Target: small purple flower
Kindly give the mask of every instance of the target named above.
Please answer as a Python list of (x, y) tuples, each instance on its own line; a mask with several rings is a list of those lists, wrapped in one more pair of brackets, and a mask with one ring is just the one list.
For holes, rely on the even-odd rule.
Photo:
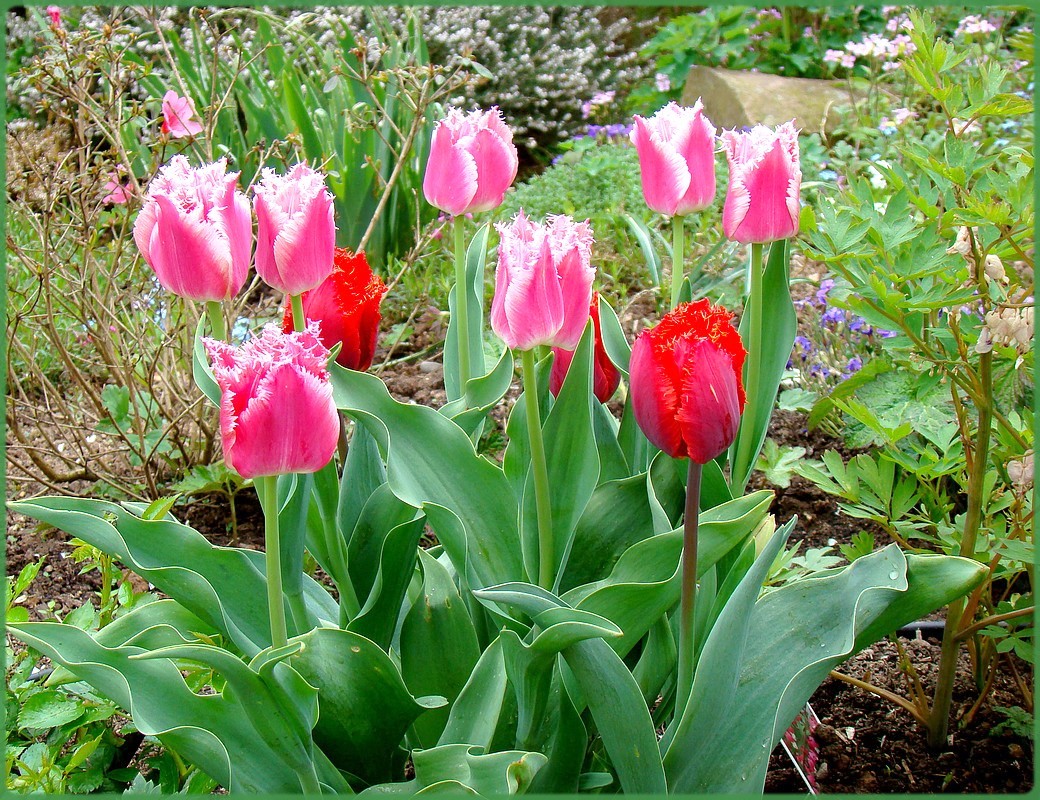
[(854, 373), (862, 369), (863, 364), (860, 357), (856, 356), (851, 359), (848, 363), (846, 368), (849, 373)]
[(873, 332), (873, 328), (863, 317), (855, 316), (849, 324), (849, 327), (851, 331), (859, 333), (865, 336), (870, 336)]
[(897, 337), (898, 333), (894, 331), (881, 329), (877, 329), (875, 332), (879, 337), (887, 339)]
[(826, 279), (821, 282), (819, 290), (816, 293), (816, 304), (821, 306), (826, 305), (829, 291), (834, 287), (835, 283), (834, 279)]
[(799, 354), (801, 360), (804, 362), (809, 354), (814, 348), (810, 340), (803, 336), (795, 336), (794, 345), (796, 349), (801, 351)]
[(827, 367), (823, 365), (819, 364), (814, 364), (810, 369), (810, 374), (825, 377), (829, 376), (831, 370)]
[(845, 321), (845, 313), (842, 309), (831, 307), (821, 317), (822, 322), (835, 325)]

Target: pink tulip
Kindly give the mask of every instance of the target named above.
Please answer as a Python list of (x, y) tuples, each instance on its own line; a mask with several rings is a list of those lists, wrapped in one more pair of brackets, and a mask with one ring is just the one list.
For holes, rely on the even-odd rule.
[(248, 201), (236, 188), (238, 173), (226, 174), (226, 158), (199, 168), (192, 168), (184, 156), (176, 155), (167, 163), (149, 185), (144, 204), (133, 228), (134, 240), (163, 287), (179, 296), (200, 301), (217, 301), (229, 299), (238, 293), (245, 281), (249, 268), (252, 239), (252, 224)]
[(262, 334), (239, 347), (208, 338), (203, 341), (212, 363), (213, 373), (221, 389), (220, 426), (225, 462), (245, 478), (318, 471), (329, 462), (337, 446), (340, 424), (326, 367), (329, 351), (320, 343), (318, 323), (312, 322), (304, 331), (286, 334), (273, 324), (266, 325)]
[(517, 172), (518, 158), (511, 133), (497, 106), (485, 112), (477, 110), (464, 114), (456, 109), (449, 109), (447, 116), (437, 124), (434, 132), (423, 185), (424, 194), (428, 202), (451, 215), (490, 210), (500, 205)]
[(631, 137), (639, 156), (643, 194), (648, 207), (659, 213), (669, 215), (683, 215), (709, 207), (714, 199), (716, 188), (714, 147), (716, 129), (703, 113), (702, 102), (698, 99), (692, 108), (679, 106), (672, 101), (648, 119), (635, 115)]
[(743, 243), (764, 243), (791, 237), (798, 233), (800, 208), (799, 199), (801, 178), (797, 132), (792, 121), (779, 125), (775, 131), (759, 124), (749, 131), (725, 131), (721, 136), (727, 155), (730, 171), (730, 179), (723, 211), (723, 227), (726, 238)]
[(256, 262), (257, 272), (265, 282), (289, 295), (297, 295), (318, 285), (327, 278), (333, 269), (336, 228), (334, 218), (333, 197), (327, 189), (322, 175), (305, 164), (298, 164), (285, 175), (278, 175), (271, 169), (263, 169), (262, 180), (254, 187), (254, 205), (258, 224)]
[(501, 237), (495, 289), (490, 318), (495, 333), (511, 348), (527, 350), (541, 344), (572, 350), (577, 346), (588, 318), (595, 270), (590, 264), (592, 233), (588, 221), (576, 223), (568, 216), (551, 216), (545, 225), (531, 222), (521, 210), (510, 224), (496, 224)]
[(125, 204), (133, 195), (133, 191), (132, 186), (128, 183), (125, 184), (121, 182), (121, 177), (119, 172), (114, 171), (107, 174), (108, 179), (103, 188), (106, 194), (101, 201), (104, 204)]
[(180, 138), (197, 135), (204, 128), (198, 121), (192, 120), (196, 113), (194, 101), (191, 97), (180, 97), (171, 89), (164, 95), (162, 103), (163, 121), (161, 129), (162, 133), (167, 134), (172, 138)]

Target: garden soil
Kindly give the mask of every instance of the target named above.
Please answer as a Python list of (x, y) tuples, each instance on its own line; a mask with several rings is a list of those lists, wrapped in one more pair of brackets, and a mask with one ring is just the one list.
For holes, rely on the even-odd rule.
[[(1023, 700), (1006, 668), (971, 724), (963, 729), (954, 723), (947, 747), (935, 753), (929, 749), (923, 732), (908, 712), (883, 699), (834, 678), (828, 678), (810, 700), (821, 722), (814, 735), (820, 748), (815, 779), (820, 793), (1016, 793), (1029, 791), (1034, 783), (1033, 740), (1009, 729), (1006, 715), (996, 709), (1023, 705)], [(96, 596), (99, 587), (97, 573), (82, 575), (71, 557), (66, 533), (43, 529), (22, 515), (8, 514), (7, 574), (14, 574), (26, 564), (44, 557), (47, 565), (22, 602), (36, 619), (63, 615)], [(926, 693), (931, 693), (939, 657), (938, 641), (919, 637), (878, 642), (839, 667), (839, 671), (907, 698), (910, 679), (899, 649), (905, 653)], [(774, 488), (776, 495), (772, 510), (780, 522), (798, 514), (803, 547), (829, 547), (848, 542), (865, 525), (838, 514), (837, 501), (796, 476), (787, 488), (773, 487), (756, 474), (751, 488)], [(426, 360), (400, 361), (410, 353), (423, 353), (421, 341), (393, 355), (395, 362), (381, 374), (397, 400), (437, 406), (445, 401), (440, 364)], [(231, 544), (228, 501), (214, 497), (196, 499), (174, 512), (216, 544)], [(779, 444), (806, 446), (806, 457), (819, 458), (826, 449), (836, 448), (847, 457), (850, 453), (824, 433), (806, 430), (804, 416), (782, 411), (775, 415), (770, 434)], [(238, 545), (260, 549), (263, 541), (262, 513), (253, 493), (246, 489), (236, 499)], [(804, 794), (809, 790), (779, 747), (771, 758), (766, 792)], [(960, 719), (976, 697), (967, 653), (963, 655), (953, 703), (955, 719)], [(1033, 685), (1030, 666), (1016, 659), (1015, 667), (1028, 687)], [(11, 500), (41, 492), (27, 484), (13, 489)], [(888, 544), (883, 532), (872, 528), (878, 546)], [(504, 405), (495, 416), (500, 427), (504, 425)]]

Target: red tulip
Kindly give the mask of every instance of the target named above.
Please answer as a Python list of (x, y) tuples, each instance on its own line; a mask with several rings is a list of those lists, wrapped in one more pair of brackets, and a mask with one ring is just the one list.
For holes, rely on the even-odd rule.
[[(347, 248), (335, 248), (334, 268), (331, 274), (317, 287), (303, 293), (302, 300), (305, 319), (317, 321), (320, 326), (319, 339), (329, 349), (339, 342), (343, 346), (335, 359), (344, 368), (362, 371), (367, 370), (372, 364), (381, 316), (379, 306), (387, 288), (379, 276), (373, 273), (364, 254), (352, 254)], [(294, 329), (291, 304), (286, 302), (282, 328), (287, 334)]]
[[(598, 293), (593, 292), (590, 314), (594, 327), (593, 393), (601, 403), (605, 403), (612, 397), (620, 382), (620, 372), (610, 359), (603, 345), (598, 306)], [(573, 356), (573, 350), (553, 347), (554, 358), (551, 370), (549, 387), (554, 397), (558, 395), (569, 369)]]
[(207, 338), (203, 341), (211, 360), (214, 376), (221, 389), (220, 420), (221, 439), (226, 463), (244, 477), (252, 478), (290, 473), (311, 473), (321, 469), (330, 461), (338, 442), (340, 423), (326, 366), (328, 351), (317, 338), (317, 324), (312, 323), (305, 331), (283, 334), (274, 324), (265, 326), (263, 333), (240, 347)]
[(735, 438), (746, 399), (741, 378), (746, 351), (726, 309), (701, 300), (694, 303), (683, 303), (662, 318), (658, 326), (643, 331), (634, 343), (630, 364), (632, 409), (637, 423), (652, 443), (674, 458), (687, 457), (703, 465), (725, 451)]

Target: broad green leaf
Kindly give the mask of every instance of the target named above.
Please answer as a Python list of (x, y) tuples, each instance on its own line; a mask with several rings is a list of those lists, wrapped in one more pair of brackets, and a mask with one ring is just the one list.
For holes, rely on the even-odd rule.
[(290, 659), (291, 665), (304, 679), (318, 690), (319, 716), (314, 732), (315, 741), (339, 767), (370, 782), (391, 779), (391, 758), (407, 729), (426, 709), (438, 705), (426, 697), (420, 705), (408, 691), (397, 667), (386, 653), (371, 641), (352, 632), (329, 628), (318, 628), (293, 641), (303, 642), (304, 648)]
[(450, 510), (460, 522), (466, 537), (466, 564), (454, 564), (462, 575), (472, 571), (479, 585), (489, 585), (520, 577), (523, 573), (515, 496), (501, 469), (477, 455), (466, 433), (432, 408), (398, 403), (391, 398), (384, 384), (374, 376), (331, 366), (332, 380), (337, 405), (361, 420), (375, 437), (386, 455), (389, 485), (399, 499), (411, 505), (436, 504)]
[[(266, 583), (263, 552), (212, 546), (202, 535), (185, 525), (167, 520), (141, 520), (117, 504), (85, 498), (45, 497), (11, 505), (12, 509), (67, 531), (120, 560), (138, 574), (202, 619), (223, 632), (250, 657), (270, 644), (270, 624), (266, 604)], [(334, 602), (325, 589), (304, 575), (304, 601), (317, 619), (336, 619), (338, 612)]]
[(42, 730), (60, 727), (74, 721), (83, 715), (85, 709), (79, 702), (65, 694), (54, 690), (45, 690), (34, 694), (27, 699), (18, 714), (18, 727)]
[[(731, 486), (742, 489), (745, 485), (764, 442), (775, 402), (780, 381), (791, 353), (797, 328), (797, 321), (789, 286), (788, 239), (772, 243), (765, 265), (762, 286), (762, 355), (757, 396), (748, 398), (736, 439), (729, 450), (731, 467)], [(743, 314), (738, 330), (744, 342), (748, 341), (750, 330), (750, 314)], [(745, 439), (750, 439), (750, 446), (741, 457), (741, 442)], [(748, 385), (746, 376), (743, 385)]]
[(660, 258), (653, 245), (649, 231), (644, 223), (629, 214), (625, 214), (624, 218), (638, 243), (650, 275), (652, 284), (656, 286), (660, 284), (661, 266)]
[(213, 405), (219, 408), (221, 399), (221, 390), (215, 379), (202, 339), (205, 334), (205, 330), (207, 323), (204, 315), (198, 323), (193, 343), (192, 359), (193, 377), (196, 384)]
[(507, 686), (507, 678), (501, 639), (496, 638), (481, 655), (456, 701), (452, 704), (447, 722), (438, 744), (464, 743), (481, 748), (484, 752), (488, 752), (500, 719)]
[(611, 360), (627, 379), (631, 353), (631, 349), (615, 312), (603, 296), (599, 296), (599, 307), (601, 331), (604, 348)]
[[(471, 379), (483, 377), (486, 372), (483, 351), (483, 289), (486, 254), (490, 223), (486, 223), (478, 229), (467, 249), (466, 258), (466, 279), (467, 301), (470, 327), (468, 335), (471, 364)], [(463, 393), (463, 388), (460, 382), (458, 344), (461, 325), (457, 313), (457, 293), (459, 289), (456, 284), (449, 293), (450, 322), (446, 336), (443, 356), (445, 389), (449, 401), (460, 399)]]
[[(405, 618), (400, 635), (401, 670), (409, 690), (416, 696), (441, 695), (454, 704), (481, 656), (473, 624), (448, 571), (436, 560), (420, 549), (419, 556), (423, 577), (423, 590)], [(429, 712), (415, 721), (413, 730), (422, 746), (429, 747), (436, 745), (448, 721), (449, 708)]]
[(548, 758), (548, 763), (536, 774), (530, 791), (535, 794), (556, 793), (577, 793), (580, 781), (580, 775), (588, 742), (587, 731), (564, 685), (559, 670), (554, 670), (544, 728), (550, 732), (549, 738), (542, 747)]
[(353, 429), (341, 478), (338, 509), (338, 527), (340, 533), (348, 542), (352, 536), (366, 503), (378, 487), (386, 483), (386, 471), (375, 439), (365, 425), (354, 423)]
[(543, 754), (514, 750), (484, 754), (478, 748), (463, 744), (448, 744), (425, 750), (414, 750), (412, 755), (416, 778), (408, 783), (386, 784), (367, 789), (364, 795), (413, 795), (425, 789), (438, 788), (450, 794), (467, 790), (480, 795), (512, 795), (526, 792), (534, 777), (547, 761)]
[(829, 671), (856, 652), (891, 631), (968, 592), (984, 576), (985, 568), (976, 562), (948, 556), (905, 556), (894, 544), (849, 565), (785, 585), (758, 600), (750, 617), (746, 639), (723, 659), (714, 657), (722, 638), (731, 638), (721, 618), (710, 635), (697, 670), (694, 695), (680, 728), (665, 759), (671, 789), (676, 792), (762, 791), (770, 751)]
[[(238, 701), (223, 695), (198, 696), (188, 688), (175, 664), (168, 659), (138, 660), (129, 657), (143, 651), (135, 647), (105, 648), (83, 631), (56, 623), (27, 623), (10, 629), (16, 636), (70, 671), (126, 710), (142, 734), (154, 736), (233, 792), (270, 793), (299, 793), (300, 783), (294, 768), (258, 735)], [(340, 791), (350, 790), (339, 774), (322, 767), (321, 780)]]
[(605, 641), (592, 639), (569, 646), (562, 654), (575, 677), (609, 756), (625, 793), (648, 794), (665, 794), (666, 786), (655, 730), (638, 685), (629, 670)]

